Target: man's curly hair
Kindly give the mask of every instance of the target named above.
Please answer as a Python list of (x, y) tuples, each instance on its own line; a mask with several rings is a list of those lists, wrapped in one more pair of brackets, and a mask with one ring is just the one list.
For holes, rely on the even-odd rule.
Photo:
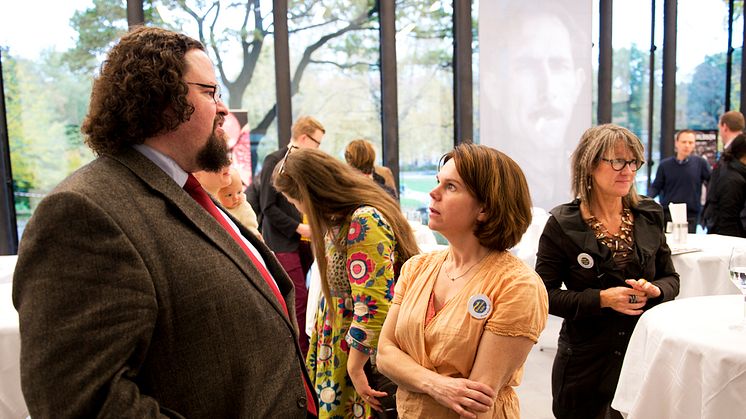
[(182, 123), (188, 120), (195, 108), (187, 102), (188, 85), (181, 79), (186, 70), (185, 54), (192, 49), (204, 50), (204, 46), (199, 42), (187, 36), (163, 29), (151, 27), (140, 27), (126, 34), (110, 51), (101, 68), (100, 75), (94, 80), (88, 114), (81, 127), (86, 143), (97, 155), (114, 154), (134, 144), (139, 144), (149, 137), (174, 130)]

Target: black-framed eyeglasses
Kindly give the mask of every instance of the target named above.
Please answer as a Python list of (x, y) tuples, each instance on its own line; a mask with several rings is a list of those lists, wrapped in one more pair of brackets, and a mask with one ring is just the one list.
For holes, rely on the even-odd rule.
[(291, 146), (288, 146), (287, 150), (282, 160), (280, 168), (278, 173), (280, 174), (284, 174), (285, 164), (290, 153), (293, 149), (297, 149), (300, 148), (294, 145), (289, 145)]
[(637, 159), (633, 159), (628, 161), (623, 159), (610, 159), (602, 158), (601, 160), (608, 162), (611, 166), (613, 170), (618, 171), (622, 171), (625, 166), (629, 165), (630, 169), (634, 172), (638, 171), (644, 164), (645, 162)]
[(208, 84), (193, 82), (188, 82), (187, 80), (186, 84), (195, 85), (204, 88), (213, 90), (209, 93), (214, 102), (217, 104), (218, 100), (222, 100), (222, 96), (220, 92), (219, 85), (215, 84)]
[(306, 136), (318, 145), (320, 146), (321, 142), (316, 139), (310, 135), (308, 134), (306, 134)]

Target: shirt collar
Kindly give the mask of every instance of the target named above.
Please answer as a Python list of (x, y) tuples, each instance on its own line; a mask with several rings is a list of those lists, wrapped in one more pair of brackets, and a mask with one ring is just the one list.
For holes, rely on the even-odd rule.
[(186, 183), (189, 174), (183, 170), (172, 158), (151, 147), (144, 144), (135, 144), (133, 147), (160, 168), (180, 186), (183, 188)]

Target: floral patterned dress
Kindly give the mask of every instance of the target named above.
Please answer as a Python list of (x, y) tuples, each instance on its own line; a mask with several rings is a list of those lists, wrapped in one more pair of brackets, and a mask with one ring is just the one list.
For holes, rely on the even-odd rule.
[[(397, 258), (395, 237), (389, 224), (375, 208), (363, 205), (353, 212), (349, 223), (327, 236), (327, 248), (328, 278), (332, 304), (326, 304), (325, 297), (321, 297), (306, 363), (320, 402), (319, 418), (372, 418), (372, 409), (356, 392), (348, 376), (346, 367), (350, 346), (375, 358), (379, 335), (392, 300), (395, 281), (395, 266)], [(333, 244), (333, 240), (340, 240), (346, 251), (340, 251)], [(334, 309), (334, 317), (329, 311)]]

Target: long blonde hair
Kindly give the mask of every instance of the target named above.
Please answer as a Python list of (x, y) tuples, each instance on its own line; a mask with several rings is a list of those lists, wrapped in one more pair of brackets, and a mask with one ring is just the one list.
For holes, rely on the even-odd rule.
[[(399, 262), (403, 262), (419, 252), (411, 227), (401, 211), (397, 202), (371, 179), (358, 173), (349, 166), (320, 150), (307, 148), (291, 149), (285, 159), (277, 165), (273, 174), (273, 185), (281, 193), (303, 204), (313, 233), (311, 240), (321, 279), (322, 290), (328, 302), (330, 297), (325, 250), (324, 235), (331, 229), (345, 224), (357, 208), (365, 205), (375, 207), (390, 224), (396, 239)], [(339, 247), (342, 243), (334, 243)]]

